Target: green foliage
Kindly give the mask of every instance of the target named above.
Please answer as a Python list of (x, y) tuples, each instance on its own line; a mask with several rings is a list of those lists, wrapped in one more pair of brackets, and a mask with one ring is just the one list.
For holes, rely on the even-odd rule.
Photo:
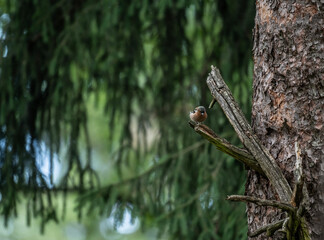
[[(3, 33), (1, 37), (0, 88), (0, 210), (5, 219), (15, 214), (19, 191), (25, 192), (28, 200), (27, 216), (42, 216), (42, 227), (50, 220), (59, 221), (52, 200), (54, 191), (62, 191), (66, 194), (72, 191), (78, 191), (80, 196), (77, 208), (81, 218), (83, 212), (99, 208), (102, 214), (110, 215), (113, 209), (117, 209), (114, 214), (121, 222), (124, 210), (128, 209), (146, 225), (158, 224), (161, 231), (176, 239), (244, 239), (245, 226), (244, 210), (224, 201), (226, 194), (243, 192), (244, 175), (243, 167), (217, 151), (209, 144), (203, 141), (187, 126), (188, 112), (196, 105), (208, 105), (211, 98), (205, 82), (211, 64), (218, 65), (247, 116), (251, 105), (251, 31), (253, 24), (254, 9), (252, 1), (148, 1), (116, 1), (112, 0), (90, 1), (45, 1), (37, 0), (15, 1), (0, 1), (1, 26)], [(216, 107), (209, 114), (208, 124), (218, 133), (234, 143), (238, 142), (220, 109)], [(37, 153), (44, 143), (49, 152), (49, 181), (38, 166), (41, 156)], [(117, 169), (118, 177), (112, 178), (93, 165), (104, 152), (105, 163)], [(53, 181), (53, 162), (56, 156), (62, 156), (62, 163), (65, 167), (59, 183)], [(108, 175), (113, 176), (117, 172), (110, 171)]]

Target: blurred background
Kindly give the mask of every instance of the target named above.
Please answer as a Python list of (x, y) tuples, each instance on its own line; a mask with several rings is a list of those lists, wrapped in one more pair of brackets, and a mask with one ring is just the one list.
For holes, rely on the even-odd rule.
[[(0, 0), (0, 239), (170, 239), (246, 239), (247, 228), (244, 204), (230, 203), (225, 200), (227, 194), (244, 194), (245, 174), (244, 166), (217, 150), (188, 126), (189, 111), (201, 104), (207, 108), (212, 98), (205, 82), (212, 64), (219, 67), (222, 75), (249, 120), (252, 94), (252, 33), (255, 11), (254, 1), (217, 0), (213, 1), (203, 0), (174, 1), (168, 0), (116, 1), (112, 0)], [(205, 123), (218, 134), (237, 146), (241, 145), (219, 106), (215, 105), (213, 109), (208, 109), (208, 118)]]

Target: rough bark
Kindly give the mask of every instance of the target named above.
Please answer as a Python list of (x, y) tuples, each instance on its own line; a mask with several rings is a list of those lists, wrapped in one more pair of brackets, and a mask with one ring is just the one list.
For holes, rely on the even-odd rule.
[[(305, 183), (309, 196), (309, 204), (305, 216), (310, 229), (311, 239), (324, 239), (324, 209), (323, 205), (324, 193), (324, 181), (323, 177), (324, 165), (324, 48), (324, 12), (320, 5), (309, 1), (289, 1), (261, 0), (256, 2), (256, 11), (254, 35), (254, 71), (252, 121), (252, 126), (254, 131), (278, 163), (292, 188), (295, 182), (294, 176), (295, 162), (295, 141), (300, 145), (305, 177)], [(285, 218), (285, 214), (271, 207), (264, 207), (249, 203), (247, 209), (249, 232), (253, 232), (265, 225)], [(278, 196), (265, 178), (253, 171), (249, 171), (245, 194), (263, 199), (278, 200)], [(252, 239), (280, 239), (279, 233), (271, 238), (264, 235)]]

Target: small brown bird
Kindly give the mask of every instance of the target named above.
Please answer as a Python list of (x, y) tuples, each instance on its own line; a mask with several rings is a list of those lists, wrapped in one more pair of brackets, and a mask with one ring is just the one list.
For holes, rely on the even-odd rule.
[(189, 115), (190, 119), (198, 124), (199, 124), (206, 120), (207, 116), (207, 114), (206, 110), (204, 106), (200, 106), (196, 107), (193, 111), (191, 111)]

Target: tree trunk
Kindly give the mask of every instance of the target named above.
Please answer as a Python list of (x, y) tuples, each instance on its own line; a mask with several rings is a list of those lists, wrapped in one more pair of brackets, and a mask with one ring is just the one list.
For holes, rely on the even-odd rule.
[[(279, 164), (292, 188), (295, 182), (294, 176), (295, 162), (295, 142), (299, 143), (302, 153), (305, 181), (309, 196), (309, 204), (305, 215), (312, 239), (324, 239), (324, 208), (323, 204), (324, 194), (324, 181), (323, 177), (324, 165), (324, 39), (324, 12), (319, 0), (317, 4), (312, 1), (289, 1), (261, 0), (256, 2), (256, 11), (254, 35), (254, 69), (252, 125), (255, 132)], [(284, 218), (284, 213), (269, 207), (260, 207), (253, 204), (247, 204), (247, 211), (249, 229), (250, 233), (267, 224)], [(268, 180), (253, 171), (249, 171), (246, 187), (246, 194), (260, 198), (278, 200), (278, 195), (269, 184)], [(278, 233), (271, 238), (263, 234), (253, 239), (281, 239), (280, 233)]]

